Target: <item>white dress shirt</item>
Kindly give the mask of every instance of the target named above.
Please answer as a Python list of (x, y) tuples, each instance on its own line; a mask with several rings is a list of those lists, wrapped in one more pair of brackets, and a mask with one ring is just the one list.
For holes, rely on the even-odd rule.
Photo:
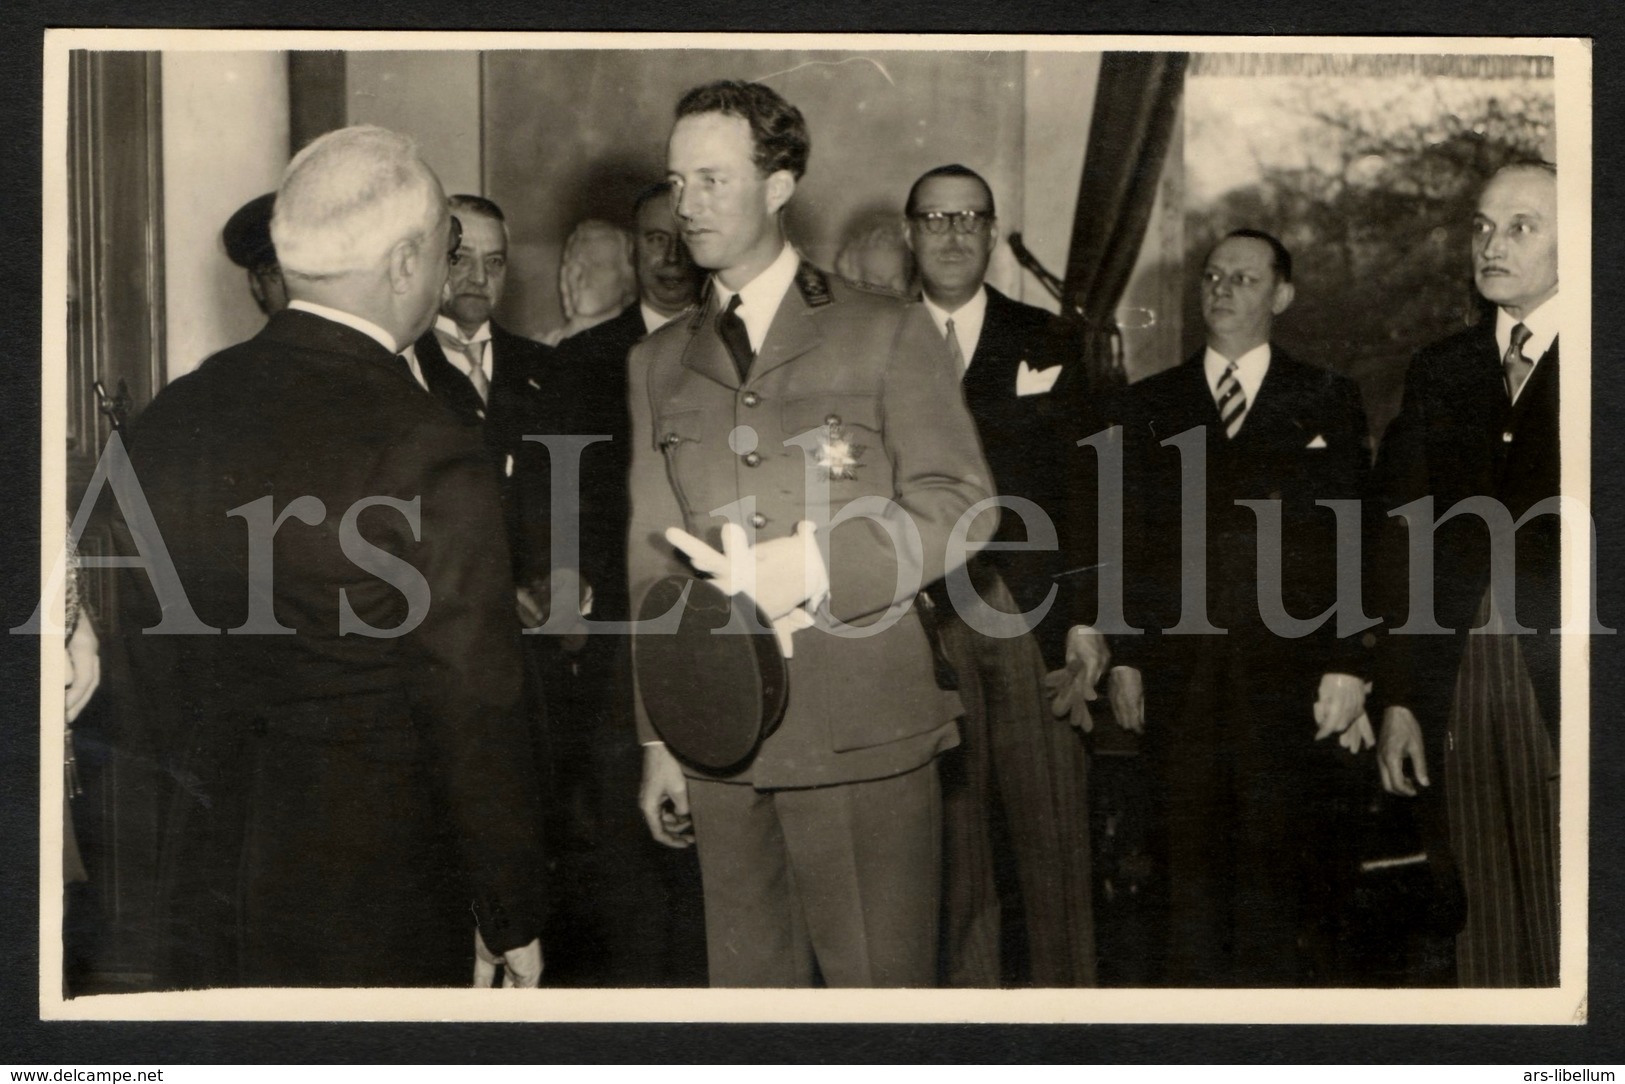
[(731, 291), (713, 274), (713, 287), (716, 292), (719, 312), (725, 310), (735, 294), (740, 296), (740, 304), (736, 313), (745, 325), (753, 352), (759, 352), (777, 310), (795, 277), (801, 259), (792, 246), (786, 243), (772, 263), (738, 291)]
[(1528, 384), (1539, 361), (1550, 348), (1558, 333), (1558, 307), (1556, 294), (1520, 320), (1497, 307), (1495, 334), (1500, 358), (1504, 358), (1510, 346), (1512, 328), (1521, 321), (1531, 334), (1522, 347), (1522, 355), (1532, 363), (1530, 371), (1519, 388), (1519, 396)]
[(984, 325), (988, 302), (986, 288), (982, 285), (970, 299), (956, 311), (950, 312), (937, 305), (928, 295), (924, 295), (924, 304), (939, 333), (945, 337), (947, 332), (947, 321), (951, 318), (954, 322), (954, 332), (967, 368), (973, 363), (975, 351)]
[[(455, 339), (460, 343), (480, 346), (482, 366), (488, 381), (492, 375), (491, 340), (491, 326), (489, 321), (482, 324), (471, 337), (464, 337), (460, 329), (454, 320), (444, 315), (438, 315), (436, 319), (435, 326), (437, 330)], [(466, 376), (471, 375), (471, 364), (465, 350), (457, 352), (445, 352), (448, 360)]]

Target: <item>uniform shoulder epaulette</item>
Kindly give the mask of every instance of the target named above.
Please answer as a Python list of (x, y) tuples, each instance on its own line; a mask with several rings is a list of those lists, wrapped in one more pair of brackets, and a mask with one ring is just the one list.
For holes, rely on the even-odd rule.
[(832, 303), (834, 299), (831, 292), (830, 283), (827, 274), (804, 259), (799, 265), (796, 275), (796, 283), (808, 307), (820, 307)]

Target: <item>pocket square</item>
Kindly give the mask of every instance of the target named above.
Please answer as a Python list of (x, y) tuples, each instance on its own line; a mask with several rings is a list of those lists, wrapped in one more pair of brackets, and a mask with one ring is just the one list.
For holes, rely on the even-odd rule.
[(1062, 370), (1062, 366), (1058, 365), (1038, 370), (1032, 369), (1024, 359), (1019, 365), (1017, 374), (1016, 389), (1018, 396), (1027, 396), (1047, 393), (1052, 390)]
[(1323, 435), (1318, 434), (1305, 446), (1309, 449), (1323, 449), (1328, 447), (1327, 443)]

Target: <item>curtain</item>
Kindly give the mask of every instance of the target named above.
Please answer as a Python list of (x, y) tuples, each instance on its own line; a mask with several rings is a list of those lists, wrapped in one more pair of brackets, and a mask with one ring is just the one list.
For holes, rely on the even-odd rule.
[(1083, 326), (1083, 383), (1092, 392), (1125, 383), (1120, 334), (1114, 317), (1141, 248), (1176, 121), (1189, 53), (1108, 52), (1103, 57), (1062, 291), (1062, 312)]

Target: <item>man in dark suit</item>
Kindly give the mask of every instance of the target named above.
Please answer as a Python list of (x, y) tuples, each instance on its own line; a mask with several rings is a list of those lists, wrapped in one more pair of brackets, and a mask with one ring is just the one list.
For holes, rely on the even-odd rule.
[[(576, 766), (569, 782), (584, 795), (576, 806), (592, 810), (577, 842), (588, 851), (579, 927), (592, 958), (582, 979), (613, 986), (705, 985), (705, 955), (698, 866), (694, 854), (655, 846), (628, 795), (636, 792), (642, 762), (634, 742), (629, 643), (623, 635), (590, 635), (554, 656), (547, 675), (557, 760)], [(548, 380), (548, 431), (598, 439), (581, 449), (578, 486), (580, 574), (592, 593), (592, 620), (623, 623), (631, 618), (626, 577), (630, 435), (628, 360), (634, 345), (694, 304), (701, 278), (681, 240), (668, 181), (643, 189), (634, 203), (634, 255), (638, 300), (613, 318), (561, 341)]]
[(503, 298), (506, 283), (508, 236), (501, 207), (481, 196), (458, 194), (448, 201), (462, 228), (461, 244), (450, 260), (447, 290), (433, 325), (418, 338), (412, 352), (427, 388), (468, 425), (478, 426), (502, 489), (504, 511), (517, 581), (539, 593), (548, 569), (549, 518), (546, 458), (537, 443), (524, 441), (525, 434), (537, 432), (543, 408), (540, 386), (550, 362), (551, 348), (503, 329), (491, 317)]
[(541, 968), (536, 782), (520, 702), (519, 646), (498, 497), (483, 447), (414, 381), (400, 353), (433, 321), (456, 232), (439, 183), (406, 136), (360, 126), (322, 136), (291, 161), (278, 193), (272, 231), (292, 301), (256, 338), (221, 352), (159, 394), (136, 425), (129, 452), (147, 502), (122, 502), (131, 543), (147, 558), (120, 593), (142, 705), (137, 736), (176, 781), (161, 839), (158, 937), (164, 985), (362, 986), (464, 984), (505, 962), (510, 983), (535, 985)]
[[(703, 875), (711, 984), (741, 986), (925, 986), (935, 984), (942, 807), (934, 758), (957, 742), (958, 699), (936, 687), (930, 646), (911, 602), (922, 585), (945, 574), (955, 525), (973, 504), (992, 495), (988, 471), (942, 342), (920, 306), (851, 290), (801, 260), (782, 235), (781, 214), (806, 166), (809, 140), (801, 113), (760, 83), (718, 82), (693, 89), (679, 101), (667, 156), (685, 239), (698, 265), (712, 270), (708, 296), (690, 317), (667, 324), (633, 350), (633, 453), (628, 565), (634, 605), (658, 577), (682, 569), (682, 554), (729, 586), (745, 583), (789, 656), (788, 704), (781, 724), (740, 770), (723, 778), (684, 767), (647, 724), (646, 705), (638, 703), (646, 756), (640, 806), (655, 838), (677, 847), (696, 842)], [(992, 515), (964, 527), (972, 551), (992, 533)]]
[[(1043, 310), (1014, 301), (983, 282), (998, 236), (992, 191), (982, 176), (959, 164), (932, 169), (914, 182), (905, 205), (905, 239), (917, 262), (926, 308), (960, 370), (965, 395), (1001, 498), (1033, 502), (1025, 508), (1004, 507), (994, 545), (1013, 544), (1011, 549), (990, 549), (972, 558), (967, 568), (978, 597), (996, 611), (1044, 616), (1003, 633), (962, 614), (943, 580), (928, 587), (946, 655), (956, 670), (965, 710), (959, 751), (944, 760), (944, 980), (951, 986), (998, 986), (1008, 969), (1017, 980), (1055, 987), (1092, 985), (1095, 971), (1085, 754), (1080, 734), (1051, 713), (1045, 689), (1046, 671), (1065, 672), (1073, 604), (1049, 600), (1075, 548), (1070, 541), (1028, 545), (1030, 521), (1042, 515), (1060, 531), (1073, 525), (1067, 507), (1077, 483), (1070, 443), (1095, 431), (1086, 418), (1060, 411), (1053, 393), (1064, 368), (1059, 320)], [(1001, 961), (1000, 885), (1013, 871), (1018, 877), (1028, 971), (1023, 976)], [(1081, 627), (1073, 634), (1072, 656), (1087, 665), (1080, 682), (1090, 696), (1109, 658), (1101, 634)], [(995, 849), (995, 818), (1003, 822), (1009, 855)]]
[[(1375, 475), (1374, 514), (1382, 517), (1374, 563), (1385, 626), (1378, 653), (1374, 705), (1381, 708), (1380, 773), (1387, 791), (1412, 796), (1430, 783), (1428, 765), (1441, 765), (1449, 844), (1467, 901), (1466, 925), (1457, 938), (1457, 979), (1466, 986), (1549, 986), (1559, 982), (1558, 838), (1559, 646), (1560, 521), (1551, 502), (1560, 493), (1556, 177), (1549, 164), (1516, 164), (1497, 173), (1482, 191), (1474, 221), (1472, 262), (1478, 292), (1495, 305), (1495, 317), (1419, 352), (1409, 367), (1402, 410), (1384, 437)], [(1426, 615), (1409, 612), (1409, 582), (1427, 573), (1410, 563), (1409, 534), (1432, 531), (1433, 635)], [(1444, 519), (1457, 503), (1474, 497), (1496, 502), (1482, 517), (1505, 520), (1506, 534), (1492, 543), (1485, 521), (1465, 513)], [(1492, 554), (1504, 544), (1516, 553), (1509, 582), (1492, 581)], [(1424, 497), (1434, 502), (1413, 524), (1394, 512)]]
[(627, 479), (630, 458), (627, 363), (632, 349), (640, 340), (695, 304), (701, 278), (681, 239), (672, 206), (670, 183), (664, 182), (641, 191), (635, 203), (634, 253), (638, 300), (611, 319), (562, 341), (552, 365), (558, 395), (550, 397), (548, 417), (555, 420), (553, 431), (586, 436), (608, 436), (582, 449), (580, 472), (581, 573), (594, 595), (593, 616), (601, 620), (624, 621), (629, 617), (625, 578), (626, 530), (628, 511)]
[(1158, 806), (1167, 898), (1160, 968), (1164, 983), (1185, 986), (1292, 985), (1333, 980), (1324, 970), (1330, 889), (1321, 883), (1339, 868), (1341, 798), (1354, 766), (1349, 751), (1367, 743), (1361, 643), (1332, 617), (1311, 632), (1289, 624), (1324, 614), (1337, 596), (1338, 518), (1318, 500), (1358, 501), (1368, 472), (1366, 425), (1356, 386), (1346, 378), (1295, 361), (1269, 342), (1273, 321), (1293, 300), (1290, 255), (1277, 239), (1258, 231), (1240, 230), (1219, 241), (1204, 263), (1201, 299), (1208, 346), (1183, 364), (1128, 388), (1122, 402), (1128, 554), (1125, 600), (1130, 625), (1147, 632), (1115, 638), (1111, 692), (1117, 719), (1144, 732)]

